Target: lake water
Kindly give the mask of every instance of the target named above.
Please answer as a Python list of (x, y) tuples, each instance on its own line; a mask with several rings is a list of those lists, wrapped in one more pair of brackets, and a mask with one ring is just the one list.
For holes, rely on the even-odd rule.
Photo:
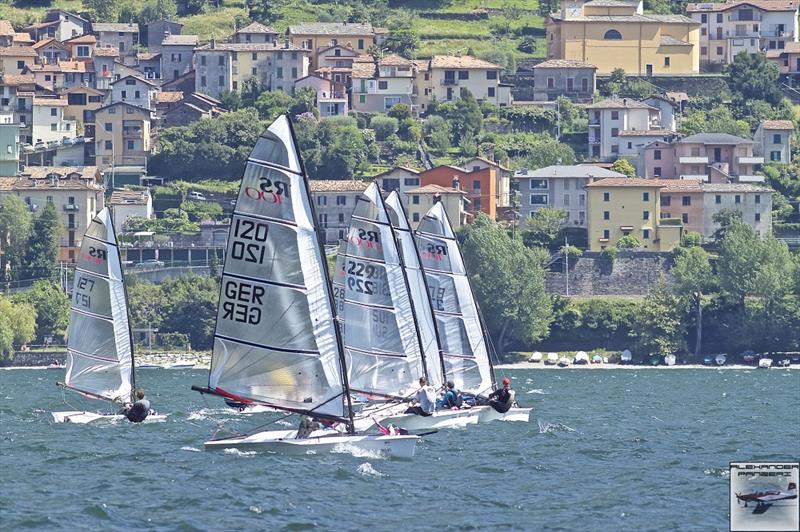
[[(514, 529), (615, 530), (728, 529), (728, 462), (732, 460), (797, 460), (800, 455), (800, 370), (660, 370), (656, 369), (532, 371), (509, 370), (521, 404), (535, 407), (531, 423), (495, 423), (441, 432), (423, 439), (412, 462), (343, 454), (289, 458), (270, 454), (203, 451), (203, 443), (220, 424), (243, 430), (262, 424), (270, 415), (239, 416), (221, 408), (219, 400), (189, 391), (189, 385), (206, 383), (205, 370), (140, 370), (137, 376), (157, 410), (171, 414), (165, 424), (86, 426), (52, 424), (50, 411), (69, 409), (54, 383), (63, 373), (51, 370), (0, 370), (0, 529), (204, 530), (403, 529)], [(86, 403), (67, 392), (66, 399), (74, 406)]]

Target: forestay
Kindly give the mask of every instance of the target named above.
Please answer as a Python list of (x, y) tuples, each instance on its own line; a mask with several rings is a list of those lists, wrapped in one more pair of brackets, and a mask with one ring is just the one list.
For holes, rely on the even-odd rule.
[(247, 162), (232, 220), (223, 272), (209, 382), (209, 388), (220, 394), (244, 401), (269, 405), (292, 411), (309, 412), (345, 419), (349, 414), (344, 405), (341, 360), (329, 290), (325, 256), (316, 234), (309, 191), (288, 119), (281, 115), (260, 138)]
[(386, 206), (395, 235), (406, 273), (409, 289), (420, 337), (428, 378), (431, 384), (438, 388), (444, 385), (443, 365), (440, 348), (424, 273), (421, 267), (418, 253), (405, 211), (398, 193), (394, 190), (386, 199)]
[(425, 275), (442, 347), (445, 373), (460, 389), (473, 393), (484, 393), (491, 390), (493, 383), (490, 361), (481, 322), (457, 242), (442, 202), (437, 202), (423, 218), (415, 234), (420, 257)]
[(344, 275), (344, 300), (342, 316), (345, 324), (343, 334), (350, 386), (352, 390), (389, 396), (406, 396), (416, 388), (419, 377), (424, 375), (424, 366), (409, 293), (387, 212), (377, 184), (373, 183), (357, 198), (349, 230)]
[(91, 222), (84, 236), (76, 263), (68, 335), (65, 386), (90, 395), (123, 403), (132, 399), (133, 373), (132, 349), (124, 284), (117, 242), (109, 210), (105, 207)]

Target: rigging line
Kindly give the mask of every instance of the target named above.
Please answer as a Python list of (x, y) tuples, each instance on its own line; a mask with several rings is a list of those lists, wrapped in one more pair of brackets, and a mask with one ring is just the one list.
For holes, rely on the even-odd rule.
[(321, 407), (334, 400), (344, 395), (344, 392), (333, 397), (318, 405), (304, 414), (300, 414), (296, 412), (290, 412), (276, 419), (264, 424), (258, 426), (253, 429), (251, 429), (252, 431), (248, 433), (244, 433), (243, 435), (248, 436), (254, 434), (260, 429), (271, 425), (279, 421), (281, 421), (295, 414), (302, 415), (310, 414)]

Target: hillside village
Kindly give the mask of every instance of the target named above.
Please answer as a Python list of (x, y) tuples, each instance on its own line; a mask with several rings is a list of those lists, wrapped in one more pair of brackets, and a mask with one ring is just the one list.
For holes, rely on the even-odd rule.
[[(130, 266), (206, 264), (221, 257), (243, 163), (265, 122), (286, 111), (294, 118), (324, 239), (331, 247), (345, 238), (356, 197), (375, 179), (384, 191), (400, 190), (413, 226), (435, 202), (443, 202), (457, 228), (471, 225), (481, 213), (514, 231), (529, 232), (551, 218), (556, 226), (543, 244), (554, 254), (549, 264), (557, 270), (565, 242), (594, 257), (626, 249), (644, 253), (668, 253), (690, 241), (712, 246), (731, 211), (760, 236), (775, 234), (792, 247), (800, 246), (799, 183), (795, 155), (800, 49), (797, 0), (732, 0), (703, 3), (594, 0), (539, 3), (541, 25), (497, 28), (499, 17), (539, 17), (517, 3), (456, 13), (397, 11), (417, 21), (459, 16), (468, 27), (483, 20), (511, 41), (496, 40), (498, 51), (481, 47), (426, 54), (414, 27), (382, 18), (293, 23), (254, 7), (230, 34), (187, 34), (171, 10), (138, 15), (143, 21), (100, 20), (92, 10), (48, 9), (42, 19), (24, 26), (0, 20), (0, 161), (0, 200), (15, 195), (35, 217), (53, 203), (63, 228), (57, 260), (73, 264), (90, 219), (106, 204), (114, 207), (114, 224), (124, 243), (124, 258)], [(12, 274), (13, 262), (5, 252), (2, 270), (20, 286), (38, 277)], [(0, 251), (12, 245), (6, 233)]]

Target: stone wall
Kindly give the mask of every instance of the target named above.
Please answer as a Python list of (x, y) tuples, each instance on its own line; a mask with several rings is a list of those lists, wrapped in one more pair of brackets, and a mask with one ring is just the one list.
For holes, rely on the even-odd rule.
[[(569, 277), (569, 295), (583, 297), (607, 295), (622, 296), (644, 296), (656, 284), (661, 276), (669, 283), (672, 279), (669, 270), (673, 263), (673, 253), (637, 252), (619, 252), (613, 261), (599, 253), (586, 252), (580, 258), (570, 260)], [(546, 277), (546, 289), (550, 294), (566, 295), (566, 280), (561, 263), (559, 271), (548, 271)], [(559, 269), (559, 265), (555, 265), (553, 269)]]
[[(655, 76), (651, 77), (637, 76), (628, 76), (628, 79), (640, 79), (649, 82), (663, 91), (678, 92), (686, 92), (690, 97), (701, 96), (706, 96), (708, 97), (717, 96), (723, 91), (727, 89), (727, 77), (721, 74), (699, 74), (697, 75), (675, 76)], [(597, 75), (597, 86), (599, 91), (603, 92), (606, 84), (609, 80), (610, 76), (601, 76)]]
[[(0, 359), (0, 367), (9, 367), (13, 366), (22, 367), (47, 366), (52, 365), (64, 365), (66, 357), (66, 351), (60, 352), (46, 352), (16, 351), (13, 359)], [(60, 376), (63, 377), (63, 371)]]

